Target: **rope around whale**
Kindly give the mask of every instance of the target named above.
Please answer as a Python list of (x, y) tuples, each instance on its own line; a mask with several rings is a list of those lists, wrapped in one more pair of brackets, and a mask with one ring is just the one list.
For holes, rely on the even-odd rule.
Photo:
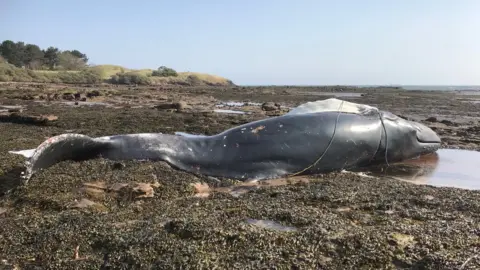
[[(343, 99), (338, 109), (338, 112), (334, 127), (334, 130), (331, 138), (327, 147), (320, 157), (307, 167), (297, 172), (291, 174), (288, 176), (295, 176), (300, 174), (317, 165), (323, 158), (332, 144), (336, 133), (337, 126), (341, 112), (341, 108), (343, 107), (344, 102)], [(383, 119), (379, 110), (377, 108), (377, 113), (381, 122), (385, 135), (385, 160), (388, 168), (390, 166), (388, 160), (388, 141), (387, 132)], [(380, 136), (380, 145), (381, 143), (381, 134)]]

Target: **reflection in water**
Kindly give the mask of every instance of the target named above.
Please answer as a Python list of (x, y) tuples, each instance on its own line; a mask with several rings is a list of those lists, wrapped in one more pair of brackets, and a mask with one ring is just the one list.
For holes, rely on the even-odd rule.
[[(376, 177), (400, 180), (416, 184), (449, 187), (453, 187), (476, 190), (480, 190), (480, 176), (477, 172), (480, 168), (480, 152), (474, 151), (451, 149), (440, 149), (435, 153), (422, 156), (418, 158), (396, 163), (392, 163), (388, 166), (367, 167), (362, 170), (355, 171), (361, 175), (372, 177)], [(227, 187), (219, 187), (211, 189), (212, 191), (228, 193), (235, 197), (238, 197), (250, 191), (263, 187), (284, 186), (282, 185), (308, 183), (310, 178), (303, 176), (295, 176), (288, 178), (280, 178), (260, 181), (244, 182), (240, 184)]]
[(474, 151), (451, 149), (440, 149), (435, 153), (431, 154), (419, 157), (419, 158), (392, 164), (388, 167), (369, 168), (369, 175), (406, 181), (416, 184), (423, 184), (435, 186), (452, 187), (480, 190), (480, 175), (478, 171), (480, 167), (480, 152)]
[(297, 231), (297, 228), (293, 227), (285, 226), (279, 223), (269, 220), (261, 220), (251, 219), (247, 219), (246, 222), (255, 226), (262, 228), (276, 230), (276, 231), (289, 232)]

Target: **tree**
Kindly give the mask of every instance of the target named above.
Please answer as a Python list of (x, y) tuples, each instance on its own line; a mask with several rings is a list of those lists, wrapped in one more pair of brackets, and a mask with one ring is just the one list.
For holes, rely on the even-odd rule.
[(164, 77), (168, 77), (172, 76), (174, 77), (178, 76), (178, 74), (174, 69), (163, 66), (161, 66), (156, 70), (152, 72), (152, 76)]
[(19, 67), (23, 66), (24, 54), (25, 46), (23, 42), (18, 42), (16, 43), (10, 40), (4, 40), (0, 46), (0, 52), (4, 59), (11, 64), (15, 65), (15, 66)]
[(44, 53), (44, 62), (50, 69), (54, 69), (58, 64), (59, 60), (59, 54), (60, 52), (58, 48), (50, 46), (47, 49)]
[(84, 54), (77, 50), (72, 50), (74, 51), (66, 51), (72, 54), (74, 56), (81, 59), (85, 62), (85, 64), (87, 63), (89, 59), (88, 58), (86, 55), (87, 54)]
[(25, 46), (24, 65), (27, 67), (31, 69), (36, 69), (40, 68), (43, 64), (44, 57), (44, 53), (39, 47), (39, 46), (32, 44), (28, 44)]
[(64, 51), (59, 54), (58, 61), (59, 66), (66, 70), (77, 70), (86, 66), (86, 64), (84, 60), (74, 55), (69, 51)]

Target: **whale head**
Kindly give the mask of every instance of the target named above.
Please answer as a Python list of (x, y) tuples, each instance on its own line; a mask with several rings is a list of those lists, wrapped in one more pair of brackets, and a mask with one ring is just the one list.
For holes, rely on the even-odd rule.
[(400, 117), (389, 112), (383, 111), (379, 111), (384, 129), (382, 137), (381, 148), (382, 150), (377, 153), (377, 159), (387, 159), (388, 162), (395, 162), (415, 158), (424, 155), (432, 153), (439, 149), (441, 145), (441, 139), (432, 129), (418, 122), (407, 120)]

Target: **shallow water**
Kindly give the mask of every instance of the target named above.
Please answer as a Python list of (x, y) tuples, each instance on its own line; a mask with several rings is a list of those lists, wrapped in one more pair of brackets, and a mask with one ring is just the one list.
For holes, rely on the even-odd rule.
[(231, 107), (235, 107), (252, 106), (261, 106), (262, 104), (263, 103), (251, 102), (243, 102), (229, 101), (227, 102), (221, 102), (215, 106), (218, 107), (227, 107), (225, 106)]
[(399, 180), (422, 185), (430, 185), (440, 187), (452, 187), (476, 190), (480, 190), (480, 173), (478, 172), (480, 168), (480, 152), (475, 151), (452, 149), (439, 149), (436, 153), (423, 156), (417, 159), (410, 160), (400, 163), (392, 164), (388, 167), (379, 168), (378, 170), (372, 170), (366, 174), (375, 176)]
[(219, 113), (235, 114), (247, 114), (246, 112), (242, 111), (231, 110), (223, 109), (215, 109), (214, 112)]
[(319, 96), (326, 96), (343, 97), (360, 97), (364, 94), (363, 93), (347, 92), (303, 92), (302, 94), (312, 95)]
[[(475, 151), (452, 149), (440, 149), (435, 153), (427, 155), (414, 159), (382, 166), (366, 168), (355, 172), (367, 177), (377, 177), (385, 179), (393, 179), (421, 185), (428, 185), (440, 187), (452, 187), (475, 190), (480, 190), (480, 174), (477, 172), (480, 167), (480, 152)], [(288, 178), (281, 178), (259, 181), (245, 182), (234, 186), (214, 188), (215, 191), (228, 193), (234, 197), (238, 197), (250, 191), (263, 187), (268, 187), (302, 183), (308, 183), (310, 178), (301, 176), (295, 176)]]
[[(50, 101), (50, 103), (55, 104), (62, 104), (70, 106), (104, 106), (108, 107), (112, 105), (111, 104), (103, 102), (87, 101)], [(47, 101), (43, 100), (36, 100), (33, 102), (47, 104)]]
[(24, 106), (18, 105), (0, 105), (0, 109), (20, 109), (24, 108)]

